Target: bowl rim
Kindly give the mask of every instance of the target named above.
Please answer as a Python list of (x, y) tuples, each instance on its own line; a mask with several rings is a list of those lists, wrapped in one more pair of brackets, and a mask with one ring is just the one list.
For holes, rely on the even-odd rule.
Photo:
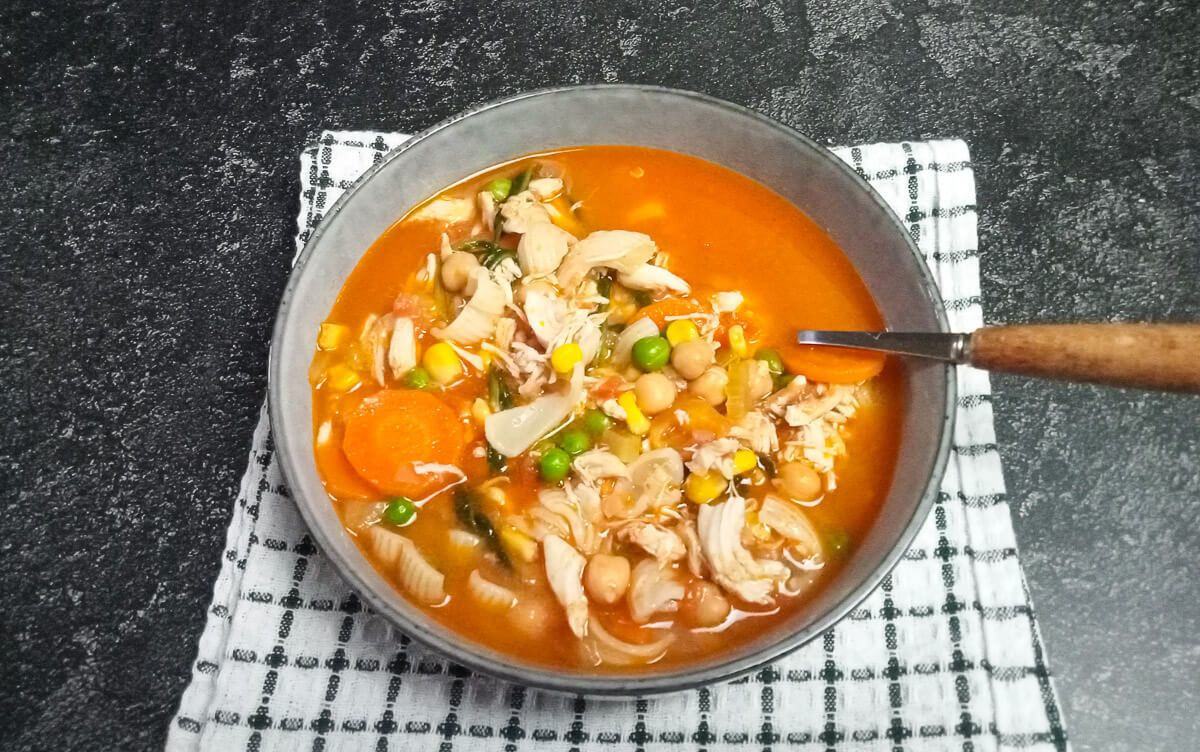
[[(838, 623), (877, 588), (908, 550), (934, 504), (949, 459), (957, 401), (957, 383), (953, 364), (942, 369), (946, 397), (937, 450), (920, 499), (889, 551), (858, 585), (807, 626), (757, 651), (727, 661), (696, 667), (683, 666), (660, 673), (614, 675), (575, 673), (529, 665), (512, 665), (475, 652), (472, 641), (448, 639), (399, 613), (369, 587), (332, 542), (299, 490), (290, 483), (294, 438), (272, 431), (282, 472), (301, 515), (320, 548), (358, 596), (414, 640), (472, 671), (542, 690), (586, 696), (632, 696), (678, 692), (745, 675), (795, 651)], [(898, 242), (908, 249), (941, 332), (950, 331), (943, 301), (928, 265), (903, 224), (877, 191), (860, 175), (827, 149), (793, 128), (746, 107), (702, 93), (668, 87), (640, 84), (586, 84), (540, 88), (474, 105), (419, 132), (385, 154), (367, 170), (328, 209), (294, 260), (276, 312), (268, 361), (268, 416), (272, 426), (285, 425), (279, 393), (283, 364), (279, 353), (294, 292), (331, 221), (381, 170), (413, 146), (464, 119), (523, 100), (584, 91), (635, 92), (688, 99), (756, 122), (804, 145), (847, 176), (887, 216)]]

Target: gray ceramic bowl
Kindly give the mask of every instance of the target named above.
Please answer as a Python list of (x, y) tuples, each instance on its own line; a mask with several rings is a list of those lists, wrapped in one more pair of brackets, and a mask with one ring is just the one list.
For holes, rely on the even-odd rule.
[(342, 285), (366, 249), (409, 207), (446, 186), (487, 166), (534, 152), (577, 145), (618, 144), (654, 147), (693, 155), (747, 175), (786, 198), (813, 218), (848, 255), (876, 300), (890, 329), (946, 331), (940, 296), (909, 235), (877, 194), (857, 175), (826, 150), (792, 130), (746, 109), (698, 94), (643, 86), (586, 86), (534, 92), (489, 104), (430, 128), (386, 156), (331, 208), (299, 257), (284, 294), (275, 327), (270, 366), (269, 400), (274, 439), (296, 503), (324, 552), (367, 603), (409, 635), (474, 670), (537, 687), (593, 695), (673, 691), (737, 675), (779, 657), (820, 635), (867, 596), (903, 554), (931, 507), (948, 456), (955, 391), (952, 371), (941, 364), (907, 362), (906, 409), (897, 471), (877, 522), (839, 575), (793, 620), (721, 655), (682, 668), (624, 675), (550, 670), (503, 655), (444, 630), (406, 602), (363, 557), (343, 529), (320, 483), (314, 461), (310, 388), (306, 376), (320, 322), (326, 317)]

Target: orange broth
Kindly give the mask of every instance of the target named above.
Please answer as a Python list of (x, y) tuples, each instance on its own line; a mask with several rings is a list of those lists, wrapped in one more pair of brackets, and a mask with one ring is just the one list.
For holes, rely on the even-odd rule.
[[(852, 265), (826, 234), (799, 209), (760, 184), (717, 165), (672, 152), (627, 146), (591, 146), (537, 154), (488, 169), (446, 189), (439, 196), (473, 196), (493, 178), (511, 175), (534, 161), (551, 166), (566, 180), (566, 193), (579, 205), (577, 216), (586, 231), (617, 229), (645, 232), (667, 254), (671, 271), (690, 282), (697, 296), (728, 290), (741, 291), (759, 329), (758, 340), (782, 349), (797, 329), (881, 329), (885, 322)], [(847, 453), (836, 462), (837, 487), (805, 511), (818, 531), (846, 542), (828, 558), (815, 586), (796, 596), (777, 596), (775, 606), (761, 609), (735, 602), (731, 616), (719, 628), (695, 629), (674, 625), (675, 642), (652, 669), (690, 663), (746, 642), (795, 614), (838, 569), (874, 520), (891, 482), (903, 409), (900, 370), (892, 363), (864, 386), (862, 404), (844, 433)], [(465, 596), (466, 578), (473, 569), (503, 579), (495, 563), (478, 554), (465, 557), (448, 545), (446, 531), (456, 523), (449, 492), (422, 501), (415, 521), (403, 530), (445, 576), (446, 603), (422, 609), (447, 630), (528, 662), (561, 669), (614, 670), (587, 661), (537, 566), (518, 567), (519, 594), (533, 605), (528, 619), (545, 619), (544, 628), (512, 628)], [(402, 216), (367, 250), (345, 284), (327, 319), (358, 333), (369, 314), (390, 310), (395, 296), (409, 289), (427, 254), (437, 251), (443, 225), (409, 220)], [(340, 415), (380, 387), (367, 381), (345, 395), (321, 386), (314, 388), (314, 432), (329, 420), (335, 437), (317, 450), (317, 464), (331, 499), (368, 560), (374, 558), (368, 543), (354, 528), (363, 500), (379, 500), (385, 496), (357, 475), (340, 449)], [(509, 462), (512, 504), (531, 504), (536, 497), (536, 470), (522, 457)], [(447, 402), (464, 413), (485, 386), (477, 375), (442, 392)], [(620, 613), (620, 605), (596, 608), (610, 614), (609, 631), (635, 640), (638, 627)], [(465, 457), (461, 464), (472, 484), (487, 479), (489, 470), (481, 458)], [(481, 446), (483, 432), (464, 417), (462, 429), (470, 447)], [(314, 370), (324, 362), (318, 352)]]

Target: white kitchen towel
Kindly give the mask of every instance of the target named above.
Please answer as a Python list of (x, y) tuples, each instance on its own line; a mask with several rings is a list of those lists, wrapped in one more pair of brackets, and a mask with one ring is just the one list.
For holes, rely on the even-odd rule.
[[(747, 678), (668, 696), (606, 701), (556, 696), (476, 675), (413, 643), (363, 606), (314, 544), (290, 496), (274, 455), (266, 411), (259, 419), (193, 673), (169, 732), (167, 750), (506, 750), (734, 750), (782, 747), (817, 750), (1066, 750), (1067, 739), (1017, 553), (994, 434), (989, 381), (985, 373), (960, 367), (958, 412), (951, 458), (936, 505), (908, 553), (876, 592), (819, 640)], [(834, 150), (883, 195), (917, 242), (940, 287), (953, 330), (970, 331), (982, 325), (974, 181), (967, 146), (958, 140), (858, 146)], [(298, 248), (344, 190), (406, 137), (388, 133), (328, 132), (302, 155)]]

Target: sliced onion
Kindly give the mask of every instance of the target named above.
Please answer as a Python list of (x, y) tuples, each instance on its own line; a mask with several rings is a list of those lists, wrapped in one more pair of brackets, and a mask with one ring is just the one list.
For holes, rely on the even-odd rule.
[(513, 457), (523, 452), (569, 418), (583, 396), (583, 370), (581, 365), (576, 365), (567, 394), (558, 394), (541, 397), (528, 404), (493, 413), (485, 419), (485, 435), (489, 444), (497, 451), (506, 456)]
[(672, 637), (668, 634), (652, 643), (638, 644), (622, 641), (604, 629), (598, 618), (592, 618), (589, 623), (589, 633), (598, 651), (603, 662), (615, 665), (628, 665), (648, 663), (661, 657), (672, 641)]
[(657, 325), (647, 317), (642, 317), (631, 324), (620, 333), (614, 346), (612, 356), (612, 363), (616, 366), (623, 366), (629, 363), (634, 344), (642, 338), (655, 336), (659, 333)]

